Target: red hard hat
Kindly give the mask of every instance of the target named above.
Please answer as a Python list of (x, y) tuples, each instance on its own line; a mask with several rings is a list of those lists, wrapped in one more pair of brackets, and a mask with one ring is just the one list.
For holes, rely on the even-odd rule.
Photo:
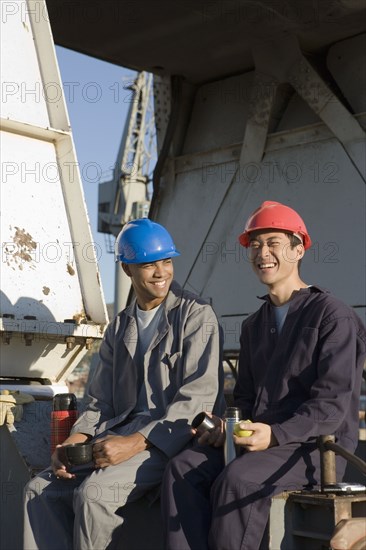
[(273, 229), (298, 234), (302, 239), (305, 250), (309, 248), (312, 243), (304, 222), (297, 212), (291, 208), (278, 202), (270, 201), (265, 201), (259, 208), (255, 210), (246, 223), (244, 231), (239, 237), (240, 244), (245, 247), (249, 247), (249, 237), (251, 232), (259, 230), (264, 230)]

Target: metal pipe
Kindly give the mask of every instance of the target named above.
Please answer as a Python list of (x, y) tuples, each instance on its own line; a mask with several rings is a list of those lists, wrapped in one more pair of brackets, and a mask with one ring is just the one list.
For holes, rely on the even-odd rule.
[(332, 442), (330, 439), (324, 442), (324, 447), (327, 452), (332, 451), (337, 454), (341, 456), (351, 463), (365, 475), (366, 475), (366, 463), (360, 458), (356, 456), (344, 449), (333, 441)]
[(321, 490), (323, 491), (325, 486), (334, 485), (336, 484), (336, 467), (335, 452), (332, 450), (326, 447), (327, 443), (330, 442), (335, 443), (335, 435), (329, 435), (327, 436), (320, 436), (319, 441), (319, 445), (321, 457)]
[(334, 486), (337, 484), (336, 479), (336, 465), (335, 456), (336, 454), (341, 456), (351, 463), (365, 475), (366, 475), (366, 464), (361, 458), (357, 457), (342, 447), (335, 443), (335, 435), (330, 435), (326, 436), (320, 436), (318, 439), (318, 444), (321, 455), (320, 467), (321, 465), (321, 491), (324, 492), (324, 487)]

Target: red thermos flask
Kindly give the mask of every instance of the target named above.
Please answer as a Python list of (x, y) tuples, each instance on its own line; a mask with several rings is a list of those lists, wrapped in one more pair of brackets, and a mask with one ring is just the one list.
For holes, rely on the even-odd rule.
[(77, 405), (77, 400), (75, 395), (70, 393), (56, 394), (53, 399), (53, 409), (51, 413), (51, 454), (53, 453), (57, 445), (62, 443), (69, 436), (70, 431), (78, 416)]

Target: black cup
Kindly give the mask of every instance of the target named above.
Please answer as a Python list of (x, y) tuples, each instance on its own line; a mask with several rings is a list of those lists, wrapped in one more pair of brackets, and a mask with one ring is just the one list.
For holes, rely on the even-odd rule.
[(202, 435), (205, 431), (209, 431), (210, 432), (214, 430), (216, 426), (215, 425), (211, 417), (210, 417), (204, 412), (200, 412), (193, 420), (191, 426), (197, 431), (198, 435)]
[(65, 454), (67, 461), (72, 465), (79, 465), (86, 464), (93, 461), (93, 445), (88, 443), (75, 443), (63, 446), (63, 450)]
[(56, 394), (53, 399), (53, 409), (54, 411), (77, 410), (77, 399), (75, 395), (71, 393), (64, 393), (62, 394)]

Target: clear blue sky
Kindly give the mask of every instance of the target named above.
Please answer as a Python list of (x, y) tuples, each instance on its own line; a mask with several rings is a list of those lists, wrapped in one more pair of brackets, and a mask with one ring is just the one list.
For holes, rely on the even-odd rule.
[(56, 51), (77, 155), (93, 237), (100, 255), (99, 265), (106, 302), (110, 303), (114, 301), (114, 272), (115, 268), (113, 255), (107, 253), (104, 235), (97, 232), (98, 207), (98, 185), (101, 175), (111, 174), (111, 170), (114, 166), (124, 127), (131, 94), (125, 87), (128, 83), (132, 81), (136, 73), (128, 69), (107, 63), (57, 46)]

